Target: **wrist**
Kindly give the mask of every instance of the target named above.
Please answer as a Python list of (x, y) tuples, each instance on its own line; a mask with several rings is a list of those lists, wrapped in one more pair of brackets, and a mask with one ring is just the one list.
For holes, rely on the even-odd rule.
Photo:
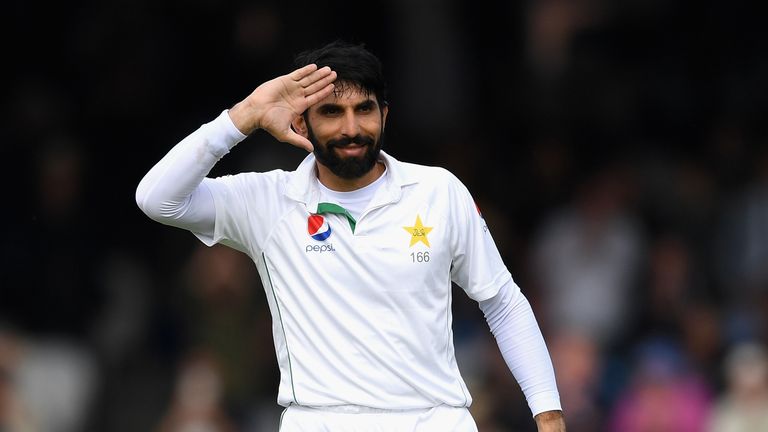
[(565, 423), (562, 411), (548, 411), (537, 414), (534, 418), (539, 432), (565, 432)]
[(255, 109), (246, 99), (236, 104), (230, 109), (228, 111), (229, 116), (236, 128), (245, 135), (249, 135), (261, 126), (256, 119)]

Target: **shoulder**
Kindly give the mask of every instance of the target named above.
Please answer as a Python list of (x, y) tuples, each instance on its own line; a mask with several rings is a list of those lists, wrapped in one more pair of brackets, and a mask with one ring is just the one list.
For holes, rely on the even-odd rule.
[(407, 162), (398, 162), (400, 168), (407, 178), (424, 185), (437, 187), (456, 186), (463, 186), (463, 184), (457, 176), (447, 169), (443, 167), (418, 164)]
[(452, 172), (443, 167), (396, 161), (397, 176), (401, 182), (401, 184), (413, 186), (413, 190), (431, 201), (442, 201), (448, 203), (463, 204), (474, 206), (474, 201), (470, 192), (466, 185)]
[(293, 173), (280, 170), (274, 170), (266, 172), (245, 172), (217, 177), (211, 180), (229, 189), (243, 192), (252, 191), (275, 190), (275, 186), (284, 184), (286, 179)]

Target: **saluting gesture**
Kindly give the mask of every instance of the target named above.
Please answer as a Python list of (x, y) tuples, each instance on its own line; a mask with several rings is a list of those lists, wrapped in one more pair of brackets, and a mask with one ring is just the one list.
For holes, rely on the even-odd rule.
[[(460, 374), (452, 340), (451, 288), (454, 283), (479, 305), (506, 362), (525, 395), (539, 432), (566, 432), (552, 363), (530, 304), (508, 270), (468, 187), (445, 168), (402, 162), (382, 150), (388, 108), (386, 84), (379, 59), (362, 46), (338, 41), (298, 55), (294, 64), (305, 66), (261, 84), (241, 101), (180, 141), (148, 172), (137, 187), (136, 202), (154, 220), (191, 231), (206, 245), (220, 243), (247, 254), (257, 267), (273, 319), (273, 344), (280, 369), (277, 403), (286, 408), (280, 418), (280, 432), (353, 430), (363, 432), (386, 430), (475, 432), (479, 430), (468, 408), (473, 400)], [(295, 170), (276, 169), (208, 177), (215, 164), (256, 129), (264, 129), (276, 139), (310, 151)]]
[(265, 130), (280, 141), (311, 151), (313, 146), (308, 139), (295, 132), (291, 127), (291, 122), (308, 108), (329, 95), (333, 90), (336, 73), (328, 67), (319, 68), (314, 64), (309, 64), (290, 73), (273, 79), (260, 85), (247, 97), (231, 109), (229, 113), (235, 126), (243, 133), (247, 135), (260, 128)]

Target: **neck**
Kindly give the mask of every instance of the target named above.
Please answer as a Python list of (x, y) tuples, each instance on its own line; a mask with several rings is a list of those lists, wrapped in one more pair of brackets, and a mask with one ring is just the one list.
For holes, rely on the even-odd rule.
[(381, 162), (377, 162), (369, 172), (358, 178), (352, 179), (348, 179), (340, 177), (331, 172), (328, 168), (318, 162), (317, 165), (318, 179), (323, 185), (332, 190), (339, 192), (348, 192), (362, 188), (372, 183), (380, 177), (385, 172), (385, 165)]

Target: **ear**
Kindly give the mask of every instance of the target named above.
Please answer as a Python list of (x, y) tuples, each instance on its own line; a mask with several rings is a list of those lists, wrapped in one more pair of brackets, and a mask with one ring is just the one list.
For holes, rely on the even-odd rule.
[(382, 130), (385, 128), (387, 116), (388, 114), (389, 106), (390, 105), (386, 104), (381, 107), (382, 117)]
[(299, 115), (292, 121), (291, 125), (294, 131), (305, 138), (308, 138), (308, 134), (307, 127), (305, 119), (303, 115)]

